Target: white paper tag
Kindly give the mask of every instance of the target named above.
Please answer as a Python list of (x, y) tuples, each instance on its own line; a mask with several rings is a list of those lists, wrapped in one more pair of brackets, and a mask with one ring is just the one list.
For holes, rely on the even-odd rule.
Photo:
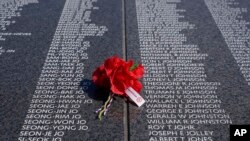
[(129, 88), (125, 90), (125, 93), (130, 97), (132, 101), (134, 101), (139, 107), (145, 103), (145, 100), (141, 97), (139, 93), (138, 93), (131, 87), (129, 87)]

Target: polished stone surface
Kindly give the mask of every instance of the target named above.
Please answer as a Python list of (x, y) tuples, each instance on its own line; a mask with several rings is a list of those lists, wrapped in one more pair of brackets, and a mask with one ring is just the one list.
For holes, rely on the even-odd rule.
[[(247, 80), (250, 73), (249, 67), (250, 27), (250, 2), (245, 0), (126, 0), (18, 0), (0, 1), (0, 62), (0, 141), (25, 141), (30, 139), (47, 141), (81, 141), (102, 140), (107, 141), (114, 140), (119, 141), (123, 140), (138, 141), (196, 141), (200, 140), (207, 141), (229, 141), (229, 124), (250, 124), (250, 88)], [(106, 58), (114, 55), (125, 56), (127, 60), (132, 59), (145, 65), (146, 74), (142, 80), (144, 87), (141, 94), (147, 102), (141, 108), (129, 101), (124, 108), (124, 99), (116, 96), (110, 109), (105, 117), (100, 122), (95, 111), (102, 106), (107, 98), (108, 92), (95, 87), (91, 80), (91, 76), (96, 67), (100, 66)], [(195, 84), (190, 84), (185, 93), (180, 87), (185, 87), (188, 82), (206, 82), (205, 87), (198, 92), (191, 89)], [(211, 100), (215, 100), (195, 103), (201, 106), (208, 104), (215, 107), (196, 108), (198, 107), (181, 108), (183, 105), (194, 104), (194, 100)], [(193, 110), (210, 109), (216, 109), (215, 111), (195, 114), (182, 112), (189, 109)], [(173, 87), (160, 90), (149, 86), (169, 86), (171, 82), (177, 82)], [(177, 71), (177, 69), (185, 69), (184, 65), (193, 65), (188, 73)], [(192, 74), (189, 80), (177, 81), (185, 74)], [(46, 118), (34, 117), (35, 113), (39, 115), (53, 115)], [(211, 123), (197, 123), (199, 119), (210, 120)], [(30, 125), (34, 128), (40, 126), (49, 127), (49, 129), (32, 129)], [(40, 110), (52, 109), (52, 113), (40, 112)], [(169, 62), (172, 60), (187, 61), (187, 63)], [(163, 107), (148, 107), (159, 104), (163, 101)], [(171, 120), (179, 120), (179, 123), (165, 123)], [(200, 70), (196, 73), (193, 69), (196, 64)], [(208, 97), (196, 98), (189, 98), (196, 95)], [(196, 79), (191, 80), (197, 73), (200, 80)], [(155, 95), (166, 96), (159, 98), (151, 98)], [(165, 106), (175, 103), (176, 107), (168, 107)], [(219, 123), (213, 123), (219, 119), (224, 120)], [(180, 65), (180, 67), (171, 67), (171, 65)], [(174, 53), (178, 49), (183, 51)], [(158, 77), (163, 73), (165, 77)], [(152, 118), (152, 114), (159, 115)], [(153, 119), (157, 123), (150, 123)], [(188, 90), (193, 93), (186, 94)], [(223, 22), (224, 18), (229, 22)], [(181, 118), (181, 114), (187, 116)], [(122, 50), (125, 45), (125, 52)], [(169, 111), (164, 113), (164, 109)], [(149, 47), (150, 52), (146, 51)], [(231, 11), (227, 11), (229, 7)]]
[[(1, 110), (0, 119), (0, 140), (10, 141), (19, 140), (28, 140), (30, 139), (39, 140), (38, 137), (43, 136), (40, 140), (56, 140), (58, 139), (71, 141), (86, 140), (97, 140), (102, 138), (102, 140), (123, 140), (124, 136), (123, 121), (123, 99), (119, 97), (115, 98), (108, 114), (100, 122), (95, 111), (103, 105), (107, 97), (107, 93), (99, 90), (94, 87), (91, 81), (91, 76), (96, 67), (100, 66), (103, 62), (105, 58), (115, 55), (122, 56), (122, 20), (121, 1), (111, 0), (98, 1), (82, 0), (67, 1), (63, 0), (39, 0), (38, 3), (28, 3), (27, 5), (16, 7), (21, 8), (19, 17), (12, 16), (10, 20), (15, 20), (15, 23), (6, 26), (6, 30), (1, 30), (1, 33), (10, 33), (17, 32), (26, 33), (30, 32), (32, 36), (2, 36), (7, 39), (0, 42), (0, 48), (5, 51), (0, 55), (0, 75)], [(43, 75), (54, 74), (53, 72), (44, 72), (59, 67), (59, 71), (72, 71), (75, 75), (80, 74), (75, 72), (76, 68), (83, 76), (79, 77), (74, 76), (64, 84), (62, 80), (63, 74), (71, 76), (72, 72), (58, 72), (52, 86), (54, 90), (58, 91), (55, 103), (51, 104), (54, 106), (52, 116), (48, 121), (50, 125), (48, 130), (40, 130), (43, 134), (34, 135), (32, 131), (39, 123), (35, 123), (36, 120), (45, 120), (42, 118), (31, 117), (32, 113), (30, 110), (41, 109), (47, 109), (38, 105), (49, 105), (49, 103), (34, 100), (48, 100), (43, 98), (34, 98), (39, 95), (49, 96), (53, 94), (45, 92), (48, 90), (45, 83), (52, 83), (47, 79), (44, 81), (41, 79), (50, 78)], [(80, 28), (76, 28), (72, 26), (73, 22), (79, 23), (78, 19), (67, 19), (67, 14), (71, 12), (64, 8), (74, 8), (74, 4), (83, 11), (75, 11), (79, 14), (85, 14), (80, 19), (84, 24), (81, 25), (89, 26), (80, 31)], [(72, 88), (64, 88), (60, 89), (56, 86), (68, 86), (68, 83), (72, 82), (73, 78), (75, 79), (77, 90), (85, 92), (77, 95), (85, 98), (69, 98), (65, 97), (61, 98), (58, 96), (69, 96), (78, 92)], [(76, 38), (82, 38), (80, 46), (88, 47), (86, 49), (82, 48), (62, 49), (64, 39), (64, 46), (71, 46), (69, 36)], [(73, 51), (71, 50), (80, 52), (78, 56), (84, 58), (88, 55), (88, 59), (80, 59), (76, 58), (70, 59), (63, 59), (63, 51)], [(65, 63), (62, 61), (70, 61), (75, 67), (71, 69), (69, 65), (68, 69), (59, 65)], [(69, 112), (74, 104), (78, 104), (79, 108), (77, 113), (73, 114)], [(47, 67), (49, 59), (56, 61), (56, 65)], [(77, 30), (78, 37), (67, 33), (75, 29), (79, 29)], [(56, 110), (68, 110), (67, 113), (58, 114)], [(80, 116), (81, 124), (76, 123), (78, 118), (74, 120), (74, 116)], [(56, 42), (59, 35), (63, 35), (59, 45)], [(58, 27), (59, 21), (61, 25), (68, 25), (67, 29)], [(51, 132), (53, 136), (46, 136), (46, 131)], [(4, 8), (7, 4), (16, 4), (10, 0), (6, 5), (2, 4)], [(82, 130), (74, 129), (80, 127), (80, 125), (84, 125)], [(59, 100), (70, 100), (70, 102), (64, 101), (59, 104)], [(14, 53), (7, 53), (7, 50), (14, 50)], [(25, 128), (32, 124), (33, 128)], [(44, 115), (37, 110), (38, 115)], [(64, 117), (57, 117), (57, 115), (64, 115)], [(55, 135), (58, 132), (64, 135)], [(34, 122), (27, 123), (30, 119)], [(57, 60), (52, 58), (59, 56)], [(71, 89), (74, 93), (68, 93)], [(72, 100), (78, 100), (81, 102), (75, 102)], [(95, 34), (90, 32), (96, 30)], [(52, 51), (55, 54), (49, 55)], [(58, 129), (53, 128), (58, 125)], [(84, 4), (79, 7), (80, 3)], [(8, 17), (4, 20), (8, 21)], [(54, 100), (52, 97), (48, 99)], [(33, 107), (35, 103), (37, 107)], [(88, 34), (87, 29), (90, 31)], [(76, 65), (79, 65), (77, 69)]]

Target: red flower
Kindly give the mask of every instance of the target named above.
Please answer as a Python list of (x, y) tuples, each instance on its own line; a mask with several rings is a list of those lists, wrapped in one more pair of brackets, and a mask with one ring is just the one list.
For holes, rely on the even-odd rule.
[(109, 76), (113, 74), (116, 69), (125, 63), (125, 61), (121, 59), (116, 56), (112, 56), (114, 57), (111, 57), (106, 60), (105, 59), (104, 65), (106, 72), (107, 75)]
[(105, 88), (109, 88), (110, 86), (109, 78), (107, 77), (106, 72), (104, 68), (104, 65), (102, 65), (96, 69), (93, 73), (92, 75), (92, 79), (95, 85), (99, 87)]
[(128, 62), (128, 66), (127, 67), (129, 68), (125, 68), (127, 69), (130, 68), (129, 69), (128, 73), (133, 77), (137, 79), (140, 79), (144, 74), (144, 66), (143, 68), (142, 64), (135, 64), (134, 61), (130, 60)]
[(97, 86), (102, 87), (108, 88), (115, 94), (126, 96), (125, 91), (128, 87), (132, 87), (134, 89), (138, 92), (142, 89), (142, 85), (138, 79), (142, 77), (144, 73), (144, 69), (142, 65), (141, 64), (137, 65), (131, 60), (127, 62), (121, 59), (116, 56), (106, 59), (103, 65), (102, 65), (94, 71), (93, 76), (93, 81)]

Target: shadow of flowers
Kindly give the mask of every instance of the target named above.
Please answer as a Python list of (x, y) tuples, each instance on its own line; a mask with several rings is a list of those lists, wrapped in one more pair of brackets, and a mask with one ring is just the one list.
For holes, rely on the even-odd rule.
[(110, 91), (109, 89), (105, 89), (97, 87), (94, 85), (93, 81), (92, 81), (88, 79), (85, 79), (80, 82), (80, 86), (82, 89), (88, 96), (90, 98), (97, 101), (101, 101), (105, 102), (108, 98)]

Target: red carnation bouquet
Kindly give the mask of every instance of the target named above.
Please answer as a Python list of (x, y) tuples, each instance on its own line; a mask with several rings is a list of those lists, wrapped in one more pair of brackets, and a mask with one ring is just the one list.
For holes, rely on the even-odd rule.
[(145, 102), (143, 98), (138, 94), (141, 90), (143, 86), (139, 80), (143, 76), (144, 72), (144, 67), (140, 64), (135, 63), (132, 59), (127, 62), (123, 60), (116, 56), (114, 56), (105, 60), (105, 62), (93, 72), (92, 79), (95, 85), (98, 87), (110, 90), (110, 94), (107, 101), (105, 103), (101, 108), (96, 111), (99, 115), (98, 116), (101, 121), (101, 119), (102, 115), (106, 115), (107, 112), (113, 100), (113, 95), (118, 95), (127, 97), (127, 96), (131, 98), (138, 106), (140, 106)]

